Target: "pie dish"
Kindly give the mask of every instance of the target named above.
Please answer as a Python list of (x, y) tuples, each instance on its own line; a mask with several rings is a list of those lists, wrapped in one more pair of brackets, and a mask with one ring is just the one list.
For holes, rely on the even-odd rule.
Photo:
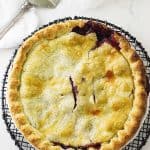
[(78, 19), (74, 20), (69, 20), (53, 24), (41, 29), (25, 40), (19, 49), (13, 63), (13, 66), (9, 74), (8, 91), (8, 97), (11, 114), (18, 128), (30, 143), (40, 150), (81, 149), (118, 150), (128, 142), (138, 129), (146, 108), (148, 91), (148, 83), (146, 80), (145, 69), (142, 61), (125, 37), (109, 28), (103, 24), (95, 21), (83, 19)]

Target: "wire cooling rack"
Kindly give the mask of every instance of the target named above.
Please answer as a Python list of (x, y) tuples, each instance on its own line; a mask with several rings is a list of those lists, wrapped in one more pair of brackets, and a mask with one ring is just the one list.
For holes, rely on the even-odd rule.
[[(5, 122), (7, 130), (10, 134), (12, 139), (15, 141), (15, 145), (17, 145), (20, 150), (35, 150), (35, 149), (32, 145), (27, 142), (23, 136), (15, 126), (10, 114), (6, 97), (7, 84), (8, 80), (8, 73), (11, 67), (12, 63), (17, 51), (17, 49), (16, 49), (7, 67), (6, 71), (4, 75), (2, 87), (1, 97), (2, 101), (2, 112), (3, 118)], [(104, 24), (110, 28), (118, 32), (127, 38), (130, 43), (136, 50), (139, 55), (143, 61), (146, 68), (146, 71), (148, 79), (150, 79), (150, 59), (147, 53), (143, 47), (140, 42), (137, 41), (135, 37), (134, 37), (128, 32), (117, 26), (106, 21), (101, 20), (92, 18), (83, 17), (79, 17), (75, 16), (74, 18), (69, 17), (67, 18), (59, 19), (49, 23), (50, 24), (45, 25), (40, 28), (39, 29), (43, 28), (47, 26), (55, 23), (60, 22), (67, 20), (76, 19), (84, 19), (97, 21)], [(144, 121), (136, 137), (127, 145), (122, 149), (124, 150), (140, 150), (142, 147), (146, 142), (150, 134), (150, 105), (148, 108), (148, 111)], [(25, 40), (37, 31), (37, 30), (25, 39), (23, 40)]]

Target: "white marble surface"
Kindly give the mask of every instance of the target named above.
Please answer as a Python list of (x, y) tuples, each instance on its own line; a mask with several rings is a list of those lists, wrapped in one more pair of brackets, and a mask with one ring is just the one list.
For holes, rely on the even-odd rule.
[[(38, 18), (38, 22), (37, 26), (39, 26), (47, 23), (52, 20), (68, 16), (76, 16), (74, 15), (93, 17), (100, 19), (106, 20), (120, 26), (131, 33), (133, 35), (142, 43), (149, 55), (150, 57), (150, 18), (150, 0), (73, 0), (61, 0), (61, 1), (57, 8), (53, 9), (40, 9), (42, 8), (35, 9), (35, 12)], [(14, 141), (12, 141), (9, 134), (7, 133), (5, 125), (0, 114), (0, 142), (1, 144), (0, 149), (7, 150), (17, 150), (18, 148), (14, 145)], [(11, 55), (12, 55), (13, 50), (9, 48), (7, 49), (0, 49), (0, 79), (2, 80), (3, 75)], [(148, 140), (147, 144), (141, 149), (144, 150), (149, 150), (150, 148), (150, 140)], [(7, 33), (10, 34), (9, 40), (13, 39), (15, 35), (10, 32), (11, 33)], [(3, 21), (1, 25), (0, 23), (0, 27), (4, 26), (7, 21), (7, 19)], [(26, 21), (26, 23), (32, 24), (32, 20), (28, 21), (30, 22)], [(11, 13), (7, 13), (6, 14), (11, 16)], [(4, 43), (0, 43), (0, 45), (2, 44)], [(7, 44), (6, 40), (5, 43)], [(1, 109), (0, 112), (1, 114)]]

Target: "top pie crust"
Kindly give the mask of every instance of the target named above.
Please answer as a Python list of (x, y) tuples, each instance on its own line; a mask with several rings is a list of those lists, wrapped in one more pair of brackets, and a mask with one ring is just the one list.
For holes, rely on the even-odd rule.
[[(71, 32), (74, 27), (83, 27), (88, 20), (77, 19), (79, 20), (71, 20), (51, 25), (40, 30), (23, 42), (22, 46), (20, 47), (14, 60), (12, 69), (9, 75), (8, 90), (8, 95), (10, 110), (13, 118), (17, 126), (29, 142), (37, 148), (41, 150), (46, 150), (67, 148), (86, 149), (116, 150), (124, 146), (135, 133), (145, 112), (147, 95), (146, 88), (146, 81), (144, 65), (139, 57), (126, 39), (115, 31), (113, 35), (119, 46), (119, 51), (115, 46), (104, 40), (98, 48), (95, 45), (97, 38), (96, 34), (92, 32), (85, 35)], [(107, 28), (104, 24), (103, 28)]]

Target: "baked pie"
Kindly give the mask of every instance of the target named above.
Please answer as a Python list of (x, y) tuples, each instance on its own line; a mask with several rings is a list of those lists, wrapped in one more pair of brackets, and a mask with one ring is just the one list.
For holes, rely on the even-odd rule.
[(147, 84), (144, 66), (141, 60), (124, 36), (109, 28), (103, 24), (96, 21), (81, 19), (76, 19), (53, 24), (41, 29), (25, 40), (19, 49), (15, 58), (12, 69), (9, 75), (8, 92), (9, 105), (12, 116), (17, 126), (28, 141), (38, 149), (43, 150), (76, 149), (89, 149), (112, 150), (118, 150), (128, 142), (138, 129), (146, 108), (147, 90)]

